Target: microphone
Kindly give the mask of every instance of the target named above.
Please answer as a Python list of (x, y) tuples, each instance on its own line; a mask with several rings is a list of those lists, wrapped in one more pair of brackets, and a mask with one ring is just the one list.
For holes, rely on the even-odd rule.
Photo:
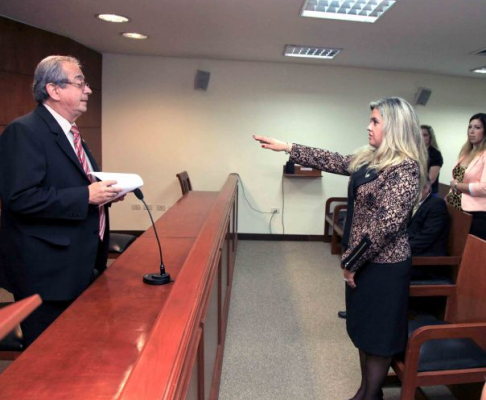
[(164, 285), (172, 282), (170, 274), (166, 273), (165, 267), (163, 261), (162, 250), (159, 238), (156, 229), (154, 221), (150, 212), (149, 208), (145, 202), (143, 194), (141, 190), (137, 188), (133, 192), (138, 199), (142, 201), (149, 214), (152, 224), (153, 229), (156, 237), (159, 249), (160, 261), (160, 273), (151, 273), (143, 275), (143, 282), (150, 285)]

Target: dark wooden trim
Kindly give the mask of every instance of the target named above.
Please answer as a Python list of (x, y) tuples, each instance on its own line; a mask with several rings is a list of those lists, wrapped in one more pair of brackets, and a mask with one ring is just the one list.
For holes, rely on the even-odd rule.
[(0, 133), (15, 119), (32, 111), (35, 107), (36, 103), (33, 98), (31, 87), (35, 68), (40, 61), (47, 56), (54, 54), (73, 56), (80, 60), (83, 67), (83, 72), (93, 91), (89, 101), (88, 111), (81, 116), (76, 122), (83, 136), (101, 169), (102, 167), (102, 142), (101, 138), (102, 122), (102, 54), (90, 49), (83, 45), (65, 37), (0, 16), (0, 47), (2, 51), (2, 57), (0, 57), (0, 86), (2, 94), (9, 93), (0, 97)]
[[(221, 258), (221, 249), (232, 236), (227, 235), (230, 215), (236, 198), (237, 178), (230, 175), (215, 201), (186, 259), (167, 300), (153, 325), (145, 346), (142, 350), (119, 398), (125, 400), (142, 398), (149, 399), (177, 399), (177, 387), (183, 384), (182, 366), (190, 350), (193, 334), (202, 326), (201, 346), (204, 346), (206, 335), (210, 333), (208, 326), (211, 322), (206, 316), (213, 291), (219, 289), (217, 275)], [(204, 378), (204, 385), (209, 384), (210, 388), (204, 388), (204, 395), (209, 394), (210, 400), (215, 400), (218, 394), (224, 344), (224, 337), (222, 342), (216, 349), (216, 354), (211, 354), (209, 348), (200, 349), (204, 359), (204, 371), (198, 371)], [(221, 331), (225, 333), (227, 320), (223, 313), (223, 318), (217, 322), (222, 324)], [(191, 191), (181, 198), (184, 200), (197, 192)], [(212, 376), (212, 381), (205, 378)], [(206, 367), (212, 370), (206, 372)]]
[(288, 234), (266, 234), (244, 233), (238, 233), (238, 240), (254, 240), (277, 241), (324, 241), (324, 235), (310, 235)]

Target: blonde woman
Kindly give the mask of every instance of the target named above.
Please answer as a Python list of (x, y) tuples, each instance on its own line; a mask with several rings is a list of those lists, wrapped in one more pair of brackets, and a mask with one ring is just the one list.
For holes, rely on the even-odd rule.
[(451, 189), (446, 198), (448, 204), (472, 214), (473, 218), (470, 233), (486, 240), (486, 139), (485, 134), (486, 118), (486, 114), (479, 113), (474, 115), (470, 118), (467, 133), (468, 137), (466, 142), (459, 153), (459, 159), (452, 172), (453, 178), (450, 183)]
[(352, 341), (359, 350), (361, 370), (361, 385), (352, 400), (369, 400), (382, 399), (382, 387), (393, 355), (405, 349), (407, 338), (407, 315), (411, 260), (411, 254), (407, 233), (407, 222), (417, 201), (426, 176), (427, 156), (417, 117), (409, 103), (399, 98), (385, 98), (370, 104), (370, 123), (367, 128), (369, 145), (352, 155), (345, 156), (328, 151), (285, 142), (262, 136), (253, 136), (266, 149), (289, 152), (291, 161), (332, 173), (350, 176), (348, 188), (348, 211), (343, 239), (342, 267), (346, 288), (347, 330)]

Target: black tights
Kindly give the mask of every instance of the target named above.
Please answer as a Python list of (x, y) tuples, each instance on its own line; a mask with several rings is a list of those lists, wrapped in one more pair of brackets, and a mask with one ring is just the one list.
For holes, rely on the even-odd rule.
[(355, 395), (351, 400), (379, 400), (383, 399), (383, 394), (382, 387), (386, 378), (391, 362), (391, 357), (384, 357), (367, 353), (359, 349), (360, 362), (362, 378), (360, 387)]

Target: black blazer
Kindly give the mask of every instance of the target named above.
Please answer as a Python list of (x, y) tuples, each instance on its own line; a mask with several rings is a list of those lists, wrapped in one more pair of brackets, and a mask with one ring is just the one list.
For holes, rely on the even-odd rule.
[(442, 256), (447, 254), (447, 244), (449, 228), (449, 216), (445, 200), (429, 196), (420, 206), (409, 223), (408, 228), (409, 241), (413, 256)]
[[(107, 220), (105, 235), (97, 265), (97, 255), (99, 244), (99, 211), (97, 206), (88, 204), (89, 194), (88, 187), (90, 183), (61, 127), (45, 107), (40, 104), (33, 112), (16, 120), (8, 126), (0, 137), (0, 195), (2, 206), (0, 233), (0, 285), (21, 298), (37, 292), (45, 300), (73, 300), (91, 283), (94, 268), (102, 270), (106, 267), (109, 233), (108, 209), (105, 205)], [(95, 171), (100, 169), (84, 142), (84, 148)]]

